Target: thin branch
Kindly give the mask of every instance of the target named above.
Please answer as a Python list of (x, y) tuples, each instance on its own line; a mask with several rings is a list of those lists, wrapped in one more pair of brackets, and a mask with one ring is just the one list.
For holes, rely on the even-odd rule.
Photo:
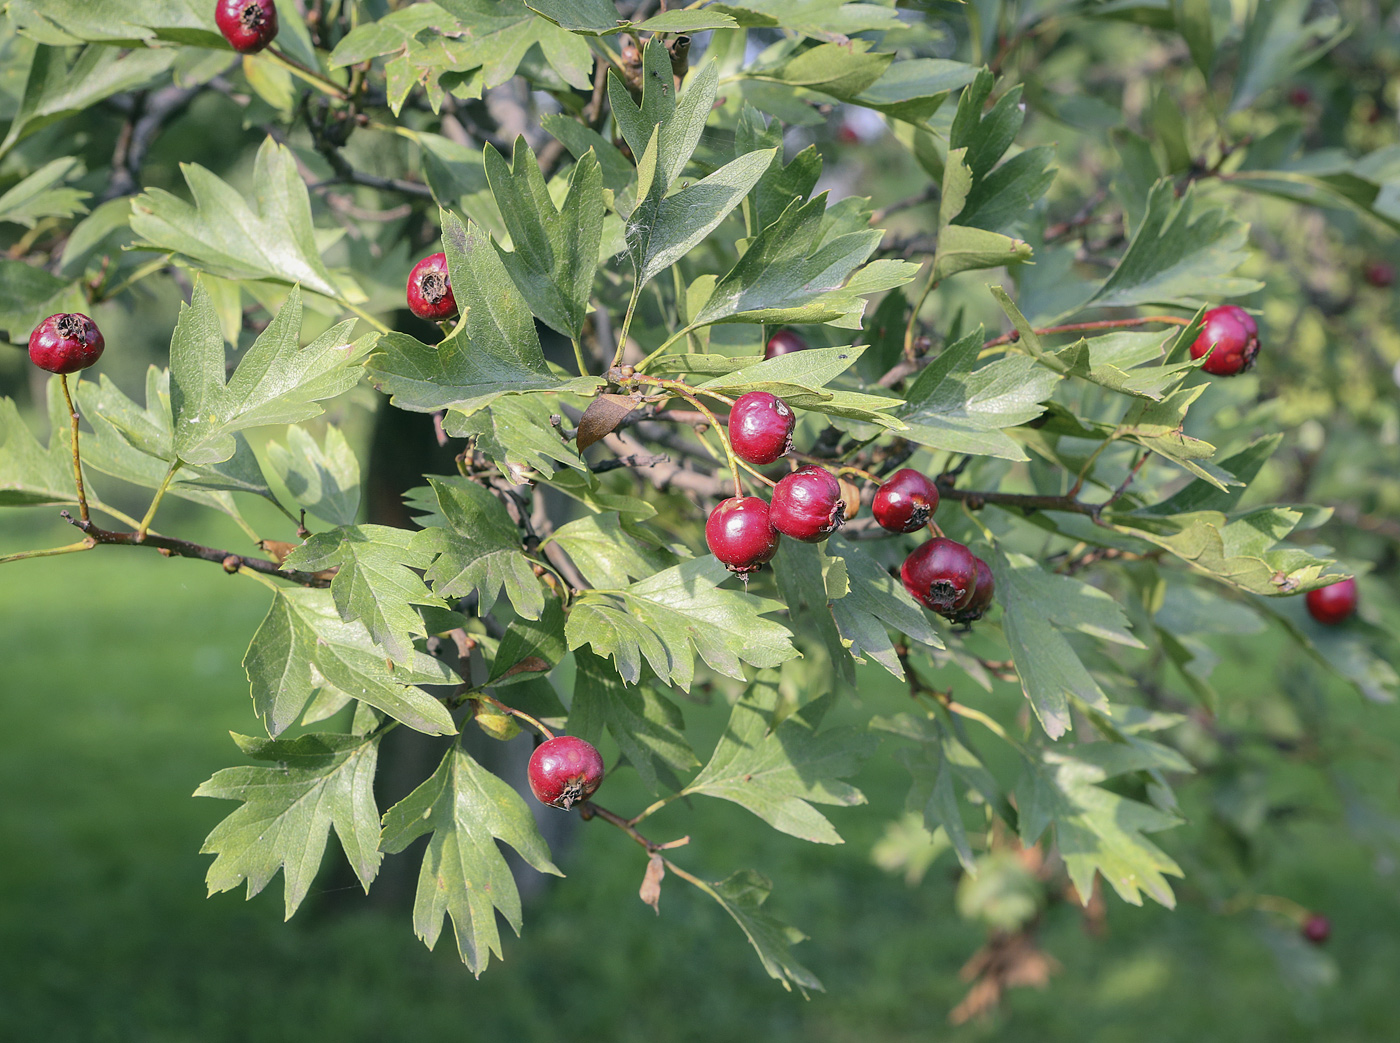
[(119, 545), (155, 549), (165, 556), (191, 558), (219, 563), (226, 571), (237, 572), (239, 568), (246, 568), (265, 575), (285, 579), (302, 586), (322, 588), (330, 586), (331, 579), (323, 575), (282, 569), (276, 561), (241, 555), (225, 550), (200, 545), (187, 541), (146, 533), (143, 540), (137, 540), (137, 533), (123, 533), (101, 529), (89, 520), (74, 519), (67, 510), (60, 512), (62, 518), (79, 529), (96, 545)]

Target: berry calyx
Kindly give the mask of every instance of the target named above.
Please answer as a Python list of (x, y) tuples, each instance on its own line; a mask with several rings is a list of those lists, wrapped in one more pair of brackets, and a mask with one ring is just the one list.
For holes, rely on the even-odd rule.
[(1210, 352), (1210, 356), (1202, 366), (1206, 372), (1221, 376), (1233, 376), (1245, 371), (1253, 364), (1260, 348), (1257, 323), (1244, 309), (1233, 305), (1226, 305), (1206, 311), (1201, 330), (1190, 350), (1191, 358), (1198, 359)]
[(1325, 943), (1330, 936), (1331, 927), (1329, 918), (1324, 915), (1315, 913), (1308, 916), (1301, 928), (1302, 935), (1308, 942), (1319, 946)]
[(737, 399), (731, 409), (728, 424), (728, 432), (732, 448), (739, 457), (752, 464), (769, 464), (792, 450), (792, 435), (795, 423), (795, 413), (782, 399), (767, 392), (750, 392)]
[(458, 309), (452, 289), (445, 253), (440, 252), (425, 257), (414, 266), (408, 279), (406, 297), (409, 309), (418, 317), (432, 321), (439, 321), (449, 319), (457, 315)]
[(1305, 600), (1307, 610), (1314, 620), (1328, 626), (1338, 625), (1350, 617), (1355, 611), (1358, 599), (1357, 587), (1354, 578), (1350, 578), (1307, 592)]
[(993, 602), (995, 583), (989, 566), (981, 558), (973, 557), (976, 568), (976, 577), (973, 595), (966, 605), (947, 614), (950, 621), (959, 624), (970, 624), (982, 618)]
[(69, 374), (89, 367), (98, 361), (105, 348), (105, 340), (93, 320), (82, 313), (60, 313), (48, 317), (33, 330), (28, 341), (29, 358), (37, 367), (56, 374)]
[(783, 329), (773, 334), (767, 342), (764, 355), (765, 360), (798, 351), (806, 350), (809, 346), (803, 338), (791, 330)]
[(707, 545), (716, 558), (732, 571), (744, 575), (756, 571), (776, 554), (779, 543), (779, 534), (771, 527), (769, 503), (757, 497), (732, 497), (723, 501), (711, 512), (706, 524)]
[(277, 12), (274, 0), (218, 0), (215, 10), (215, 21), (222, 34), (235, 51), (244, 54), (256, 53), (267, 47), (277, 35), (279, 29)]
[(528, 765), (528, 779), (533, 794), (543, 803), (566, 810), (589, 797), (597, 790), (604, 778), (604, 767), (602, 759), (595, 747), (585, 740), (572, 736), (557, 736), (544, 742), (534, 750)]
[(939, 537), (922, 544), (907, 557), (901, 568), (901, 579), (906, 589), (917, 601), (936, 612), (947, 615), (958, 609), (967, 607), (975, 594), (978, 579), (977, 560), (966, 546), (945, 537)]
[(887, 530), (898, 533), (910, 533), (926, 525), (939, 504), (939, 494), (934, 483), (922, 473), (908, 467), (897, 471), (884, 482), (875, 493), (872, 508), (876, 521)]
[(772, 526), (781, 534), (803, 542), (821, 542), (842, 525), (845, 519), (845, 504), (839, 482), (828, 470), (812, 464), (790, 473), (779, 481), (773, 491), (769, 516)]

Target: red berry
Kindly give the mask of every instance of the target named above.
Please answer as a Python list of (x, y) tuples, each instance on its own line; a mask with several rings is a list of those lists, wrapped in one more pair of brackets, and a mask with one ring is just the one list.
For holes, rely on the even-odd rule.
[(1289, 103), (1296, 108), (1304, 108), (1311, 102), (1312, 98), (1310, 90), (1305, 86), (1295, 86), (1289, 90), (1288, 97)]
[(97, 362), (105, 349), (105, 340), (92, 319), (82, 313), (60, 313), (48, 317), (33, 330), (27, 343), (31, 361), (40, 368), (56, 374), (68, 374), (87, 368)]
[(1322, 945), (1329, 939), (1331, 929), (1330, 920), (1324, 915), (1315, 913), (1310, 915), (1302, 925), (1302, 933), (1305, 939), (1315, 945)]
[(445, 254), (440, 252), (425, 257), (414, 266), (408, 280), (406, 297), (409, 308), (418, 317), (433, 321), (447, 320), (457, 315), (458, 309), (452, 289)]
[(773, 490), (770, 517), (771, 525), (780, 533), (803, 542), (821, 542), (845, 522), (845, 503), (838, 480), (826, 469), (813, 465), (792, 472), (780, 480)]
[(1254, 362), (1260, 347), (1256, 321), (1243, 309), (1232, 304), (1208, 310), (1205, 314), (1201, 331), (1189, 350), (1193, 359), (1199, 359), (1214, 348), (1202, 368), (1209, 373), (1222, 376), (1236, 375), (1248, 369)]
[(597, 790), (604, 778), (604, 767), (602, 759), (595, 747), (583, 739), (572, 736), (557, 736), (546, 741), (536, 748), (529, 761), (528, 778), (532, 793), (543, 803), (566, 810), (589, 797)]
[(274, 0), (218, 0), (215, 11), (215, 21), (220, 31), (235, 51), (244, 54), (255, 54), (267, 47), (278, 33), (278, 17)]
[(1394, 266), (1382, 261), (1372, 261), (1366, 265), (1363, 274), (1367, 283), (1376, 288), (1384, 289), (1389, 287), (1395, 282), (1396, 270)]
[(806, 350), (809, 346), (802, 337), (790, 330), (782, 329), (774, 333), (765, 346), (765, 359), (770, 359), (782, 355), (798, 351)]
[(732, 407), (728, 423), (728, 430), (732, 448), (739, 457), (753, 464), (769, 464), (792, 450), (792, 435), (795, 424), (795, 416), (791, 408), (781, 399), (767, 392), (751, 392), (741, 396)]
[(905, 468), (894, 473), (876, 491), (872, 506), (874, 517), (881, 526), (895, 533), (910, 533), (926, 525), (939, 504), (939, 494), (933, 482), (923, 474), (913, 469)]
[(947, 615), (957, 609), (967, 607), (975, 594), (978, 577), (976, 559), (965, 546), (944, 536), (925, 542), (907, 557), (901, 568), (901, 578), (906, 589), (919, 602), (938, 613)]
[(981, 559), (975, 557), (976, 575), (974, 593), (966, 605), (948, 614), (948, 618), (954, 623), (969, 624), (981, 619), (993, 602), (995, 583), (989, 566)]
[(1336, 625), (1342, 623), (1354, 613), (1358, 598), (1356, 584), (1354, 578), (1349, 578), (1308, 592), (1305, 599), (1308, 612), (1316, 621), (1325, 625)]
[(769, 504), (757, 497), (731, 497), (721, 502), (711, 513), (706, 524), (707, 545), (716, 558), (736, 573), (745, 574), (756, 571), (776, 554), (780, 537), (771, 527)]

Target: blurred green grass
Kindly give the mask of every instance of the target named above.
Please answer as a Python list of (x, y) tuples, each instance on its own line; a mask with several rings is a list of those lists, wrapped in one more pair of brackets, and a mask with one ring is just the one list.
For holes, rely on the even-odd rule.
[[(231, 805), (188, 796), (213, 771), (238, 761), (227, 730), (256, 730), (239, 659), (267, 604), (265, 589), (206, 565), (116, 548), (6, 566), (0, 573), (0, 702), (6, 723), (0, 745), (0, 1019), (0, 1037), (22, 1041), (363, 1041), (405, 1038), (650, 1041), (846, 1040), (1227, 1041), (1392, 1041), (1399, 1022), (1400, 900), (1395, 883), (1336, 823), (1301, 824), (1278, 831), (1260, 887), (1327, 911), (1335, 926), (1328, 950), (1341, 969), (1338, 984), (1311, 992), (1288, 986), (1248, 918), (1215, 916), (1188, 902), (1179, 912), (1130, 908), (1110, 896), (1106, 937), (1088, 939), (1075, 909), (1052, 906), (1039, 938), (1063, 969), (1048, 990), (1015, 989), (990, 1020), (951, 1029), (945, 1018), (967, 989), (956, 974), (983, 936), (953, 911), (951, 862), (940, 861), (916, 889), (872, 866), (869, 848), (902, 806), (907, 777), (888, 755), (878, 754), (859, 780), (873, 807), (831, 812), (848, 844), (826, 849), (777, 835), (728, 803), (676, 804), (652, 821), (654, 837), (693, 836), (677, 861), (711, 879), (750, 866), (774, 878), (771, 910), (813, 936), (795, 951), (829, 989), (806, 1002), (768, 980), (738, 930), (718, 908), (674, 878), (664, 883), (660, 919), (636, 899), (644, 861), (631, 841), (601, 824), (584, 825), (559, 859), (568, 875), (526, 905), (525, 934), (477, 982), (459, 965), (449, 936), (430, 954), (413, 936), (407, 907), (389, 911), (352, 891), (326, 893), (339, 879), (329, 873), (295, 920), (283, 925), (280, 879), (248, 904), (236, 893), (205, 899), (200, 841)], [(1400, 740), (1396, 708), (1368, 706), (1340, 690), (1327, 695), (1351, 725)], [(37, 533), (18, 511), (0, 511), (0, 553), (64, 539)], [(623, 810), (642, 803), (634, 775), (611, 779), (607, 802)], [(862, 694), (886, 711), (900, 707), (900, 690), (872, 675)], [(1179, 857), (1194, 831), (1210, 828), (1186, 793), (1193, 825), (1161, 839)], [(723, 712), (686, 707), (686, 714), (717, 729)], [(217, 527), (201, 537), (237, 546), (236, 535)], [(1266, 644), (1253, 652), (1261, 660), (1286, 652)], [(1306, 772), (1288, 785), (1317, 785)], [(1234, 667), (1246, 679), (1252, 659)]]

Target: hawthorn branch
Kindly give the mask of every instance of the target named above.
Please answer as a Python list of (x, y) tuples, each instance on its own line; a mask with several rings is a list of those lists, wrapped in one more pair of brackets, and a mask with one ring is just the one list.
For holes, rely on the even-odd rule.
[(244, 568), (265, 575), (288, 580), (302, 586), (320, 588), (329, 587), (331, 579), (323, 575), (282, 569), (276, 561), (237, 554), (233, 552), (147, 532), (140, 540), (137, 532), (125, 533), (102, 529), (89, 520), (76, 519), (65, 509), (59, 514), (63, 519), (83, 532), (93, 545), (114, 545), (149, 548), (159, 551), (163, 556), (189, 558), (219, 563), (227, 571), (232, 573)]

